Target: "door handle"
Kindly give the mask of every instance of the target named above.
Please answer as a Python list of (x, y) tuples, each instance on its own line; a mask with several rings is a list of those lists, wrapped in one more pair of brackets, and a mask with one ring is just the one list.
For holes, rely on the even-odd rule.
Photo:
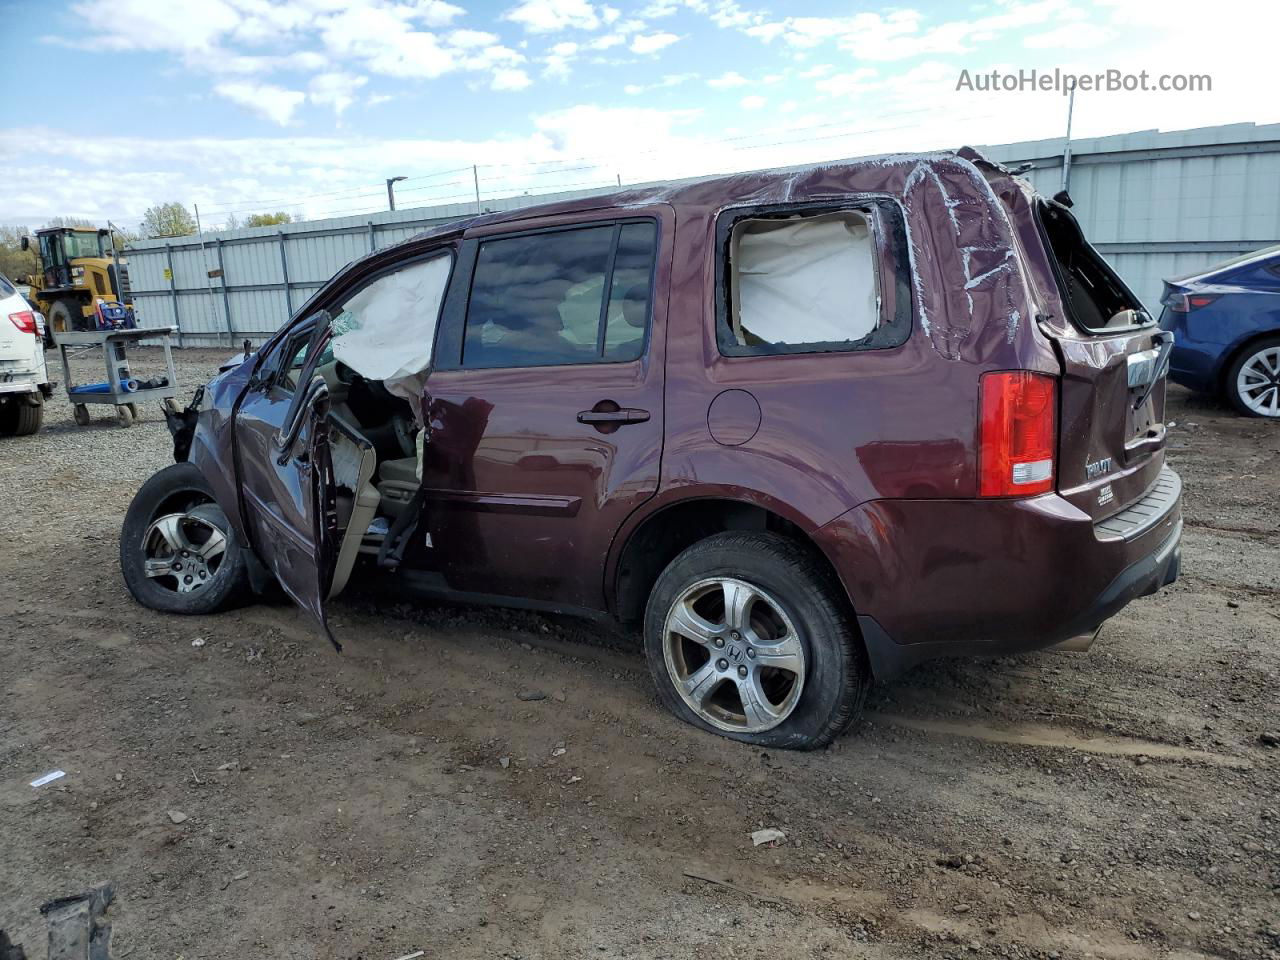
[(646, 410), (634, 408), (623, 408), (616, 410), (610, 411), (588, 410), (577, 413), (577, 421), (584, 424), (620, 425), (647, 422), (650, 418), (650, 413)]

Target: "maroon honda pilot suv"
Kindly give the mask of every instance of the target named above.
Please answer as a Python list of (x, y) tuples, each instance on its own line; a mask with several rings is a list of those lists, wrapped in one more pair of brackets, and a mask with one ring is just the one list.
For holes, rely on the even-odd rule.
[(230, 365), (171, 420), (177, 463), (151, 477), (130, 506), (120, 541), (124, 582), (142, 604), (177, 613), (210, 613), (277, 582), (326, 632), (325, 603), (352, 582), (382, 579), (408, 595), (576, 613), (639, 625), (659, 697), (680, 719), (736, 739), (767, 746), (810, 748), (828, 743), (856, 719), (869, 683), (940, 655), (1000, 654), (1087, 640), (1124, 605), (1173, 581), (1179, 569), (1180, 479), (1165, 463), (1164, 381), (1170, 341), (1083, 236), (1067, 205), (1041, 197), (1011, 172), (967, 150), (724, 177), (479, 216), (376, 252), (344, 268), (259, 350)]

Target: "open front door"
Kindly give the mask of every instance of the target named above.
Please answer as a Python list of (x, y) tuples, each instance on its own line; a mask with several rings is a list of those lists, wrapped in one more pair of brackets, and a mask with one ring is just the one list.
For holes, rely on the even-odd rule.
[(278, 344), (264, 360), (236, 412), (237, 458), (248, 531), (256, 554), (295, 602), (308, 613), (340, 650), (326, 623), (324, 599), (329, 594), (338, 548), (337, 519), (330, 437), (328, 387), (314, 371), (329, 342), (331, 317), (322, 311)]

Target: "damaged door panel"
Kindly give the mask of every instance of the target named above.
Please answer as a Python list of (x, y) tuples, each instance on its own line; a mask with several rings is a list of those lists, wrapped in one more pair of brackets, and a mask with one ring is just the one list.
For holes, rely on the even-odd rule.
[(250, 385), (236, 413), (237, 448), (248, 534), (257, 556), (276, 577), (287, 594), (305, 610), (328, 635), (323, 601), (328, 595), (337, 553), (336, 493), (330, 439), (328, 384), (315, 371), (330, 337), (331, 317), (323, 310), (312, 317), (308, 325), (280, 343), (278, 351)]

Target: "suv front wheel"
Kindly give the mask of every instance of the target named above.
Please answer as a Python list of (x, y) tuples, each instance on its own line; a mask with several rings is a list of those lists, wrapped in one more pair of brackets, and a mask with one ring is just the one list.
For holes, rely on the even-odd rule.
[(649, 598), (644, 627), (646, 653), (660, 699), (674, 714), (695, 725), (751, 744), (809, 750), (826, 745), (851, 725), (860, 712), (869, 684), (869, 668), (849, 611), (829, 571), (810, 550), (785, 537), (773, 533), (729, 532), (712, 536), (684, 550), (660, 575)]

